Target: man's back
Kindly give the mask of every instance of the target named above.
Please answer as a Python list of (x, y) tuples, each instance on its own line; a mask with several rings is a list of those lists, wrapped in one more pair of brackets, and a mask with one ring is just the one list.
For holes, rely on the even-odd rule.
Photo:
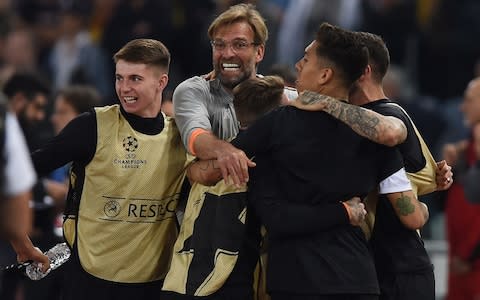
[[(283, 107), (261, 119), (235, 140), (234, 144), (249, 154), (268, 154), (272, 160), (274, 167), (273, 173), (279, 180), (279, 193), (290, 203), (302, 204), (314, 206), (346, 200), (356, 196), (364, 196), (381, 181), (402, 168), (403, 164), (401, 158), (396, 150), (373, 143), (355, 134), (350, 128), (323, 112), (305, 112), (292, 107)], [(374, 266), (368, 250), (365, 238), (359, 227), (345, 225), (311, 235), (303, 234), (293, 237), (271, 240), (269, 262), (269, 278), (268, 282), (270, 290), (283, 291), (297, 290), (298, 293), (322, 294), (345, 292), (346, 288), (353, 293), (378, 293)], [(285, 270), (294, 276), (284, 278)]]

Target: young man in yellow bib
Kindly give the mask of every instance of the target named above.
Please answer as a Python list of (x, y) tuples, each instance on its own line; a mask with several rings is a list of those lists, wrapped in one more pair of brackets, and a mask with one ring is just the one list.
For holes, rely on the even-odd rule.
[(161, 112), (162, 92), (167, 84), (170, 56), (168, 49), (160, 41), (149, 39), (136, 39), (126, 44), (113, 57), (116, 64), (115, 85), (120, 104), (97, 108), (74, 119), (47, 145), (33, 153), (34, 166), (40, 174), (45, 173), (71, 162), (70, 183), (65, 213), (64, 235), (73, 253), (66, 267), (66, 294), (64, 299), (72, 300), (89, 299), (157, 299), (169, 265), (173, 245), (177, 235), (176, 207), (188, 160), (179, 133), (173, 119), (167, 117)]

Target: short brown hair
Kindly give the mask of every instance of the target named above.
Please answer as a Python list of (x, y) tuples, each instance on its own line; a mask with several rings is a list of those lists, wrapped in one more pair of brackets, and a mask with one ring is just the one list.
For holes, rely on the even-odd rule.
[(221, 14), (213, 21), (209, 27), (208, 31), (208, 35), (211, 40), (214, 36), (218, 29), (224, 26), (239, 22), (245, 22), (249, 24), (252, 29), (254, 33), (254, 43), (260, 45), (264, 45), (268, 38), (268, 30), (265, 23), (264, 19), (256, 9), (254, 5), (250, 4), (239, 4), (232, 6)]
[(155, 66), (164, 69), (168, 73), (170, 61), (170, 53), (166, 46), (161, 42), (157, 40), (151, 39), (134, 39), (122, 47), (119, 51), (114, 54), (113, 59), (116, 64), (119, 60), (124, 60), (128, 62), (135, 63), (140, 63)]
[(239, 121), (242, 127), (247, 126), (263, 115), (280, 105), (284, 91), (284, 82), (282, 78), (278, 76), (266, 76), (264, 77), (260, 77), (248, 79), (239, 84), (233, 89), (234, 99), (233, 101), (236, 114)]

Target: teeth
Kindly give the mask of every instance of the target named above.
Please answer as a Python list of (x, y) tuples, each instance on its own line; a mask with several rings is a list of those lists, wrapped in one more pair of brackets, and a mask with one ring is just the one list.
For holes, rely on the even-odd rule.
[(129, 97), (125, 97), (123, 98), (125, 102), (129, 103), (133, 103), (136, 102), (137, 98), (136, 100), (136, 97), (131, 96)]
[(223, 70), (230, 71), (234, 71), (239, 69), (239, 65), (238, 64), (230, 63), (223, 63), (222, 66), (225, 69)]

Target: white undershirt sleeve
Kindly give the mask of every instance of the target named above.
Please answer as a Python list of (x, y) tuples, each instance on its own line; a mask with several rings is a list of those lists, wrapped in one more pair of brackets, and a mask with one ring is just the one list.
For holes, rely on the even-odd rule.
[(379, 194), (386, 194), (391, 193), (402, 192), (407, 191), (412, 189), (410, 181), (407, 176), (404, 168), (402, 168), (396, 172), (379, 183)]

